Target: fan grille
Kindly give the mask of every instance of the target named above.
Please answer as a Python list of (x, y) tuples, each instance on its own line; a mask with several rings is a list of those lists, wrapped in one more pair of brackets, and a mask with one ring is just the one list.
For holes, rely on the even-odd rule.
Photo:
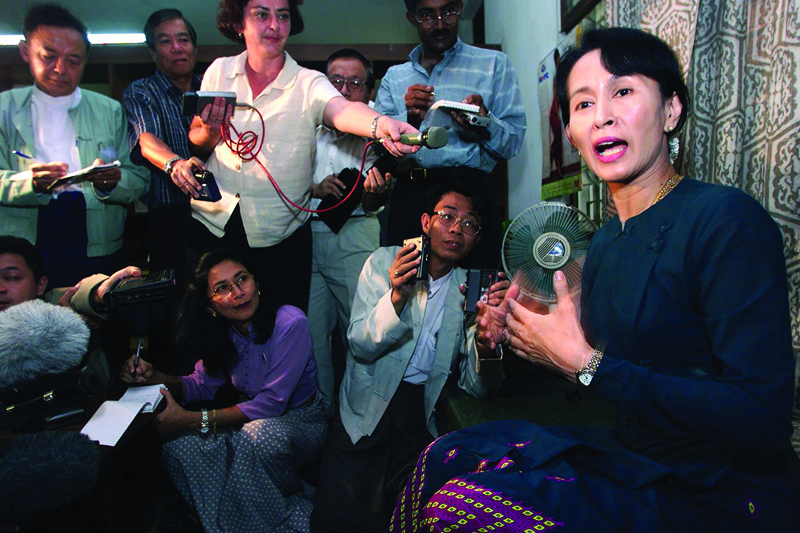
[(552, 276), (556, 270), (563, 270), (572, 294), (580, 290), (580, 279), (583, 262), (587, 252), (589, 243), (596, 228), (589, 218), (575, 208), (560, 203), (544, 202), (527, 209), (512, 221), (505, 235), (503, 245), (503, 262), (505, 270), (526, 295), (541, 301), (554, 302), (555, 298), (552, 281)]

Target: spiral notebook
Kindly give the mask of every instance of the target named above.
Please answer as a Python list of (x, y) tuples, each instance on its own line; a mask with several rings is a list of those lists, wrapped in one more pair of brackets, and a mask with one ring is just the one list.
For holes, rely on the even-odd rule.
[(117, 401), (110, 400), (103, 403), (80, 432), (103, 445), (115, 446), (124, 433), (139, 413), (150, 413), (154, 411), (163, 397), (160, 391), (163, 385), (150, 385), (152, 386), (129, 387), (125, 394)]

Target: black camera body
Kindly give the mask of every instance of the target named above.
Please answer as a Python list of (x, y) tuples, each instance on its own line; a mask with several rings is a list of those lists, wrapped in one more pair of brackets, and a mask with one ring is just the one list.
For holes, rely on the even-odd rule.
[(427, 281), (429, 272), (430, 248), (430, 239), (426, 234), (419, 237), (407, 239), (404, 239), (403, 246), (414, 244), (420, 253), (420, 262), (417, 273), (413, 279), (418, 280)]
[(193, 174), (201, 186), (202, 187), (199, 193), (199, 197), (194, 200), (202, 201), (215, 202), (221, 199), (221, 195), (214, 176), (210, 171), (193, 167)]
[(104, 303), (110, 307), (115, 308), (144, 304), (163, 300), (174, 295), (176, 282), (174, 269), (152, 272), (140, 277), (132, 277), (123, 279), (108, 291), (103, 298)]
[(228, 91), (198, 91), (196, 92), (187, 92), (183, 94), (181, 111), (182, 115), (190, 116), (200, 115), (206, 106), (213, 103), (216, 97), (224, 98), (226, 106), (232, 106), (234, 112), (236, 107), (236, 93)]
[(464, 306), (464, 311), (468, 313), (476, 313), (476, 306), (478, 301), (482, 301), (486, 304), (486, 291), (490, 286), (499, 281), (498, 271), (490, 269), (469, 269), (467, 275), (467, 282), (466, 280), (467, 290)]

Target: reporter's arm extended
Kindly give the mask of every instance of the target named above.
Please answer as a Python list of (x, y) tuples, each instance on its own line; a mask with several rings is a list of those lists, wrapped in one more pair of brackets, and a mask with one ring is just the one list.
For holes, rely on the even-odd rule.
[(503, 353), (500, 343), (504, 340), (500, 338), (504, 328), (508, 305), (505, 297), (508, 291), (510, 284), (504, 272), (500, 280), (487, 289), (486, 301), (479, 301), (477, 307), (478, 314), (469, 318), (464, 324), (464, 334), (459, 361), (459, 387), (475, 397), (486, 397), (495, 395), (504, 382)]
[(403, 144), (399, 142), (401, 134), (419, 132), (407, 123), (398, 121), (388, 116), (380, 114), (365, 104), (358, 102), (351, 102), (340, 96), (330, 99), (324, 110), (323, 121), (326, 126), (334, 128), (339, 131), (349, 133), (368, 138), (373, 138), (373, 130), (375, 138), (383, 139), (384, 148), (394, 155), (398, 156), (418, 151), (420, 147)]

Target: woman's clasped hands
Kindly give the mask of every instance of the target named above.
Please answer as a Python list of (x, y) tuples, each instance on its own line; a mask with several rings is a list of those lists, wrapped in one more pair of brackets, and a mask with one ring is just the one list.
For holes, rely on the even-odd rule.
[(574, 382), (576, 372), (586, 365), (591, 356), (592, 348), (587, 342), (579, 320), (577, 308), (572, 298), (563, 272), (557, 271), (554, 275), (553, 281), (556, 298), (556, 309), (548, 313), (547, 306), (521, 294), (520, 287), (513, 283), (506, 293), (501, 304), (494, 306), (479, 302), (477, 342), (493, 348), (498, 343), (504, 343), (519, 356), (533, 363), (543, 365), (558, 371)]

